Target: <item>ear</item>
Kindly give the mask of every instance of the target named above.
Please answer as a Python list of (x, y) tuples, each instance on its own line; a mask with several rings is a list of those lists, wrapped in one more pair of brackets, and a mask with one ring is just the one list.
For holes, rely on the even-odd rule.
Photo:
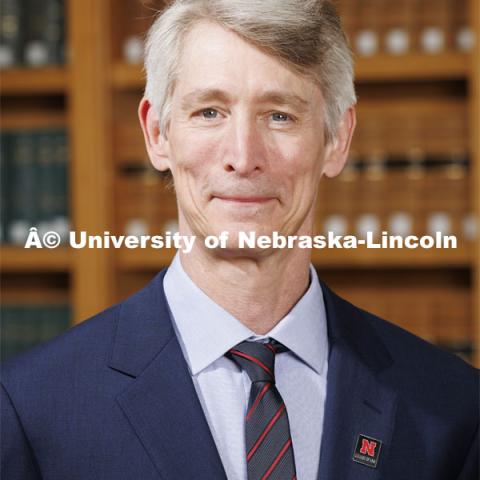
[(149, 101), (144, 97), (140, 102), (138, 110), (138, 114), (145, 141), (147, 152), (154, 168), (160, 171), (165, 171), (169, 169), (170, 150), (168, 141), (165, 136), (161, 136), (159, 116)]
[(350, 146), (353, 134), (356, 124), (356, 116), (355, 107), (351, 106), (345, 113), (338, 125), (335, 137), (327, 146), (327, 150), (324, 162), (323, 173), (328, 177), (336, 177), (343, 169), (347, 160)]

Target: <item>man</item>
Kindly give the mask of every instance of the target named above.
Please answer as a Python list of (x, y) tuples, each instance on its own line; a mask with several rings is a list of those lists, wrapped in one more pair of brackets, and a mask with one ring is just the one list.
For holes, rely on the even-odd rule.
[[(318, 183), (323, 175), (336, 176), (344, 165), (355, 124), (351, 58), (335, 12), (327, 1), (267, 0), (186, 0), (174, 2), (150, 30), (146, 59), (147, 89), (138, 111), (150, 159), (157, 170), (171, 170), (177, 196), (180, 234), (197, 237), (191, 254), (178, 254), (171, 266), (137, 294), (6, 365), (2, 377), (2, 479), (194, 479), (473, 480), (478, 476), (478, 375), (473, 368), (392, 325), (350, 305), (319, 282), (307, 249), (238, 248), (240, 232), (254, 232), (258, 235), (312, 235)], [(226, 248), (206, 248), (204, 238), (229, 232)]]

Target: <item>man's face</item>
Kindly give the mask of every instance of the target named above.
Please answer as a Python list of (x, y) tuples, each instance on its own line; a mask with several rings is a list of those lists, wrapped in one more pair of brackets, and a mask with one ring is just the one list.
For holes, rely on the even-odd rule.
[(231, 245), (236, 245), (236, 234), (240, 231), (254, 231), (259, 235), (270, 235), (274, 230), (283, 235), (311, 234), (317, 188), (328, 152), (324, 142), (324, 101), (321, 91), (313, 82), (294, 73), (273, 58), (247, 43), (237, 35), (213, 23), (203, 22), (196, 25), (186, 36), (180, 64), (179, 76), (173, 93), (170, 122), (167, 129), (166, 156), (161, 163), (154, 163), (159, 169), (170, 168), (173, 176), (179, 208), (180, 234), (200, 236), (218, 235), (223, 231), (230, 231)]

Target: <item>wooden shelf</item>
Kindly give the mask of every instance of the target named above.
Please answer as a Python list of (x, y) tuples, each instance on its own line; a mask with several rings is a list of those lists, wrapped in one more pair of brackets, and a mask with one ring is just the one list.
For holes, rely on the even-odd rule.
[(418, 54), (411, 54), (398, 56), (386, 55), (379, 55), (369, 58), (361, 57), (356, 59), (356, 82), (362, 82), (396, 81), (409, 80), (451, 80), (467, 78), (470, 72), (471, 60), (471, 56), (467, 54), (455, 53), (446, 53), (438, 55)]
[(0, 73), (0, 90), (2, 95), (25, 95), (48, 94), (64, 94), (68, 87), (68, 76), (67, 69), (63, 67), (48, 67), (46, 68), (18, 68), (5, 70)]
[(65, 247), (50, 250), (48, 249), (25, 249), (21, 247), (9, 246), (2, 246), (0, 249), (0, 271), (12, 273), (21, 272), (68, 272), (71, 264), (71, 255), (69, 250)]
[[(356, 82), (367, 82), (413, 80), (451, 80), (468, 78), (471, 66), (471, 55), (458, 53), (446, 53), (438, 55), (412, 54), (397, 56), (383, 54), (374, 56), (370, 58), (356, 57)], [(142, 65), (130, 65), (119, 62), (113, 66), (112, 79), (113, 87), (119, 90), (143, 89), (145, 82)]]
[[(396, 250), (370, 250), (363, 248), (352, 250), (312, 250), (312, 262), (320, 268), (345, 269), (369, 269), (374, 268), (383, 269), (387, 268), (402, 269), (432, 269), (455, 268), (469, 269), (472, 265), (473, 250), (469, 247), (450, 251), (432, 250), (405, 250), (400, 252)], [(169, 265), (176, 251), (172, 249), (165, 250), (139, 249), (123, 249), (117, 251), (117, 257), (118, 267), (125, 271), (150, 271), (159, 270)]]

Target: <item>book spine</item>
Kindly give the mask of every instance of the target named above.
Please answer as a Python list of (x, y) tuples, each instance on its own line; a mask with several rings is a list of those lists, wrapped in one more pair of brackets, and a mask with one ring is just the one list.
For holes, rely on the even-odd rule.
[(41, 2), (37, 0), (25, 0), (25, 10), (24, 29), (26, 34), (23, 49), (23, 59), (25, 64), (32, 67), (39, 67), (63, 63), (64, 51), (64, 17), (63, 0), (48, 0)]
[(9, 306), (1, 305), (0, 310), (0, 359), (2, 362), (11, 356), (11, 328), (12, 326), (10, 310)]
[(21, 14), (21, 1), (17, 0), (0, 0), (0, 68), (9, 68), (21, 64), (21, 45), (22, 41)]
[(50, 340), (70, 327), (70, 308), (65, 305), (31, 305), (27, 307), (20, 305), (0, 305), (0, 312), (1, 319), (0, 326), (0, 358), (2, 362), (11, 357), (42, 343)]
[(43, 36), (48, 52), (48, 60), (49, 64), (63, 64), (65, 56), (64, 7), (64, 0), (47, 0), (45, 7), (45, 14), (46, 18), (45, 23), (45, 27), (43, 32)]
[(54, 133), (54, 150), (53, 154), (54, 158), (52, 170), (52, 176), (54, 179), (54, 186), (52, 190), (53, 196), (53, 204), (52, 219), (55, 231), (60, 235), (62, 243), (66, 241), (68, 236), (68, 232), (70, 228), (69, 216), (68, 187), (68, 149), (66, 131), (64, 130)]
[(37, 157), (38, 161), (38, 196), (37, 203), (39, 208), (38, 215), (38, 232), (41, 237), (47, 232), (54, 229), (53, 222), (55, 207), (55, 198), (54, 196), (56, 184), (54, 173), (54, 164), (55, 160), (54, 151), (54, 139), (52, 133), (47, 131), (39, 134), (38, 139)]
[(35, 154), (36, 144), (35, 133), (24, 131), (15, 133), (12, 139), (11, 162), (12, 167), (11, 172), (11, 189), (9, 193), (8, 204), (11, 206), (9, 216), (7, 234), (9, 242), (18, 245), (24, 245), (31, 227), (35, 226), (38, 219), (37, 171)]
[(70, 323), (70, 314), (68, 306), (62, 305), (44, 305), (36, 308), (36, 314), (31, 316), (36, 318), (37, 327), (36, 325), (37, 334), (35, 344), (40, 344), (50, 340), (60, 334), (68, 328)]
[(8, 171), (10, 134), (6, 132), (1, 132), (0, 135), (0, 242), (3, 243), (7, 240), (8, 208), (9, 209), (7, 200), (8, 198), (8, 187), (9, 183), (8, 181), (9, 171)]

